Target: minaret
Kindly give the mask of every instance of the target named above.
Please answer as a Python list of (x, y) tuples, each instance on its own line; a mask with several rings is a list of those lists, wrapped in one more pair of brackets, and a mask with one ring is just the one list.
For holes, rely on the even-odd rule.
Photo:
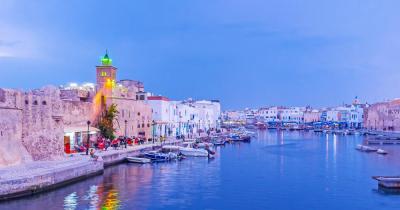
[(117, 68), (113, 66), (112, 65), (112, 59), (109, 58), (107, 50), (106, 53), (101, 59), (101, 65), (97, 66), (96, 67), (96, 74), (97, 88), (97, 92), (101, 92), (102, 96), (107, 97), (105, 98), (113, 96), (112, 95), (112, 91), (115, 86), (116, 80), (116, 74)]

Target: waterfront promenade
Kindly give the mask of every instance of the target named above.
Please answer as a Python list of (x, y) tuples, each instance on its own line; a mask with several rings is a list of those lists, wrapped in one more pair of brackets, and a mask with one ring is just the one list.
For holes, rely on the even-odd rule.
[[(0, 200), (4, 200), (33, 194), (52, 189), (83, 179), (103, 173), (105, 167), (122, 162), (124, 161), (127, 156), (137, 156), (142, 152), (150, 150), (154, 147), (160, 146), (159, 142), (141, 145), (129, 146), (126, 148), (116, 149), (110, 148), (106, 151), (99, 151), (95, 154), (101, 157), (96, 161), (83, 153), (78, 153), (69, 155), (62, 159), (53, 161), (35, 161), (20, 165), (0, 168)], [(180, 143), (181, 140), (170, 139), (162, 143), (165, 144), (171, 144)]]

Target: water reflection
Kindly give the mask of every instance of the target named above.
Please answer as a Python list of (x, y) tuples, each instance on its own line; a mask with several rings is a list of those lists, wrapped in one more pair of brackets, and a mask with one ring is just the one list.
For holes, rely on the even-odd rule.
[(64, 209), (67, 210), (75, 210), (78, 205), (78, 197), (76, 192), (74, 192), (68, 195), (64, 198)]
[(66, 209), (70, 210), (93, 209), (246, 209), (250, 207), (256, 209), (373, 209), (398, 209), (400, 202), (398, 194), (377, 189), (377, 183), (370, 177), (374, 175), (396, 175), (400, 173), (400, 146), (381, 146), (390, 153), (384, 156), (373, 153), (362, 153), (353, 148), (363, 140), (363, 136), (347, 136), (327, 134), (316, 134), (312, 132), (270, 131), (262, 131), (249, 143), (230, 144), (218, 148), (216, 158), (211, 160), (203, 158), (189, 158), (183, 161), (148, 165), (123, 164), (105, 169), (105, 174), (57, 190), (31, 197), (0, 204), (0, 209), (30, 209)]

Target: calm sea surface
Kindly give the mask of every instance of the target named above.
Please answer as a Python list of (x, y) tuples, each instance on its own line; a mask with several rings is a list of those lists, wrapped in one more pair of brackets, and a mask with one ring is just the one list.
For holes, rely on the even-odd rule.
[(258, 133), (251, 143), (230, 144), (217, 148), (218, 156), (212, 160), (201, 158), (190, 158), (180, 162), (164, 163), (148, 165), (122, 164), (106, 169), (105, 174), (57, 190), (26, 198), (0, 203), (0, 209), (42, 209), (46, 210), (61, 209), (201, 209), (269, 209), (273, 210), (284, 209), (325, 209), (400, 209), (400, 194), (388, 194), (378, 189), (376, 181), (370, 178), (374, 175), (400, 175), (400, 146), (383, 146), (390, 153), (384, 156), (373, 153), (362, 153), (354, 149), (364, 138), (360, 136), (340, 136), (321, 134), (310, 132), (288, 132), (266, 131)]

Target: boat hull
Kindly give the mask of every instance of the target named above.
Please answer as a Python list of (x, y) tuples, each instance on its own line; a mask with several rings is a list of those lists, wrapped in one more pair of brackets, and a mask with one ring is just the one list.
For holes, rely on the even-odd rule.
[(132, 157), (128, 157), (126, 158), (128, 162), (135, 163), (145, 164), (146, 163), (151, 163), (151, 159), (145, 158)]

